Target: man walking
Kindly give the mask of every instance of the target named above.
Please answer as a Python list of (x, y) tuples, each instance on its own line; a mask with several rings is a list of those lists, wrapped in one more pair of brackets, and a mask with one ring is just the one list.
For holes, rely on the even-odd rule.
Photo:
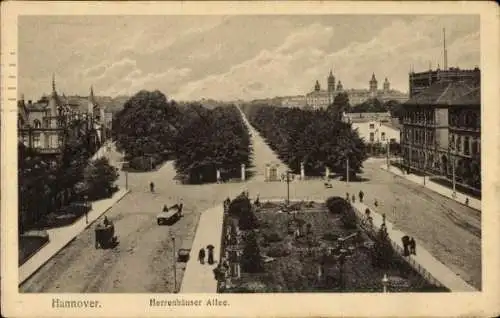
[(150, 189), (151, 193), (154, 193), (155, 191), (155, 186), (153, 182), (151, 182), (150, 185)]
[(360, 203), (363, 203), (363, 200), (364, 194), (362, 190), (359, 192), (359, 197)]

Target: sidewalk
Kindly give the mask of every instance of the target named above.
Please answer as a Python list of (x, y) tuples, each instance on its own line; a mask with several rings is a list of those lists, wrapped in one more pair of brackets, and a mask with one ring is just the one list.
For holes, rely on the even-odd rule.
[[(417, 237), (417, 242), (416, 255), (405, 257), (409, 264), (416, 269), (422, 274), (424, 272), (430, 274), (431, 278), (435, 279), (442, 285), (454, 292), (467, 292), (478, 291), (463, 280), (447, 267), (436, 259), (423, 247), (419, 243)], [(392, 224), (386, 220), (386, 225), (388, 234), (393, 244), (399, 251), (403, 251), (402, 237), (406, 235), (405, 233), (394, 228)], [(374, 209), (370, 208), (371, 214), (373, 221), (374, 228), (378, 231), (382, 223), (383, 219), (381, 215)], [(352, 204), (358, 212), (358, 216), (362, 218), (367, 207), (365, 204), (357, 202)], [(428, 275), (424, 275), (428, 279)]]
[[(469, 198), (469, 204), (468, 206), (481, 212), (481, 200), (479, 200), (456, 191), (456, 195), (457, 196), (453, 197), (453, 190), (443, 186), (429, 180), (428, 176), (425, 181), (425, 187), (431, 190), (455, 201), (459, 203), (464, 204), (467, 197)], [(390, 166), (388, 170), (386, 164), (380, 166), (380, 168), (401, 177), (418, 184), (424, 185), (423, 177), (418, 176), (413, 174), (405, 174), (398, 168), (394, 166)]]
[(79, 234), (87, 228), (97, 219), (125, 196), (130, 191), (122, 189), (117, 192), (110, 198), (92, 202), (92, 208), (88, 213), (88, 225), (86, 222), (86, 217), (83, 216), (72, 224), (71, 225), (54, 229), (48, 230), (49, 237), (50, 241), (34, 255), (23, 264), (19, 269), (19, 286), (30, 277), (41, 267), (66, 246)]
[[(222, 230), (224, 209), (222, 205), (218, 205), (205, 211), (201, 214), (190, 254), (190, 258), (187, 264), (181, 285), (180, 293), (217, 293), (217, 282), (214, 275), (213, 270), (218, 264), (220, 255), (220, 244), (222, 237)], [(215, 245), (214, 254), (214, 258), (215, 264), (209, 265), (205, 262), (204, 266), (198, 262), (198, 253), (201, 248), (205, 248), (209, 244)]]

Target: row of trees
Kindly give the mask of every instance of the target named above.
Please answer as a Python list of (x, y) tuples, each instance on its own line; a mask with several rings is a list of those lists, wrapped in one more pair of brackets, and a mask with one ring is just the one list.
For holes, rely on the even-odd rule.
[(334, 103), (326, 110), (306, 110), (295, 108), (281, 108), (264, 105), (245, 105), (243, 108), (250, 122), (263, 136), (271, 147), (284, 162), (288, 164), (295, 173), (299, 173), (300, 162), (304, 162), (305, 168), (308, 175), (322, 175), (327, 167), (332, 171), (341, 174), (345, 174), (346, 168), (346, 159), (349, 159), (350, 174), (360, 173), (363, 162), (367, 157), (365, 144), (356, 131), (352, 129), (351, 125), (340, 121), (340, 115), (344, 108), (344, 102), (337, 96)]
[(133, 165), (137, 162), (151, 163), (145, 166), (133, 168), (144, 170), (149, 169), (166, 160), (175, 159), (175, 167), (179, 176), (190, 183), (211, 182), (216, 181), (216, 170), (220, 169), (222, 177), (230, 178), (238, 174), (241, 164), (249, 165), (251, 152), (249, 134), (236, 107), (232, 106), (218, 107), (208, 109), (197, 103), (179, 104), (172, 100), (167, 100), (166, 96), (158, 91), (141, 91), (126, 102), (123, 109), (114, 117), (113, 132), (119, 150), (125, 152), (125, 159)]
[(401, 110), (402, 104), (397, 101), (393, 100), (388, 100), (390, 101), (383, 102), (376, 98), (372, 98), (350, 108), (349, 109), (349, 113), (360, 113), (387, 112), (391, 112), (392, 117), (398, 117)]

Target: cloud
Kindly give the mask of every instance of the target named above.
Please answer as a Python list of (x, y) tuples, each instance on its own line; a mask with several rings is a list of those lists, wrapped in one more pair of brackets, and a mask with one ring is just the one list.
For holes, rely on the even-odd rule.
[(20, 20), (19, 84), (22, 91), (34, 99), (50, 89), (50, 76), (55, 71), (59, 88), (68, 94), (86, 94), (90, 85), (94, 85), (97, 94), (110, 95), (133, 94), (142, 89), (158, 89), (177, 99), (217, 98), (222, 99), (249, 99), (287, 95), (304, 94), (311, 90), (317, 79), (324, 88), (328, 73), (332, 67), (337, 80), (341, 80), (345, 88), (367, 88), (371, 74), (375, 73), (380, 82), (387, 76), (393, 87), (404, 91), (408, 89), (408, 71), (411, 64), (417, 70), (427, 70), (430, 61), (433, 67), (442, 62), (442, 28), (446, 28), (450, 66), (471, 67), (479, 64), (479, 18), (472, 16), (325, 16), (225, 16), (75, 17), (71, 19), (58, 17), (32, 17)]

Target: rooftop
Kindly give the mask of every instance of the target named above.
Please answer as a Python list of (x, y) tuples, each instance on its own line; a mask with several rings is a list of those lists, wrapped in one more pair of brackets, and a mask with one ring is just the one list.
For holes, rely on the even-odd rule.
[[(473, 95), (475, 94), (479, 96), (479, 92), (473, 93), (473, 91), (480, 91), (479, 87), (474, 87), (472, 83), (465, 81), (448, 81), (444, 80), (435, 83), (406, 102), (405, 105), (452, 105), (463, 104), (467, 100), (472, 101), (475, 103), (479, 104), (480, 99), (479, 97), (475, 98)], [(467, 97), (470, 93), (471, 96)], [(466, 98), (463, 101), (462, 98)]]

